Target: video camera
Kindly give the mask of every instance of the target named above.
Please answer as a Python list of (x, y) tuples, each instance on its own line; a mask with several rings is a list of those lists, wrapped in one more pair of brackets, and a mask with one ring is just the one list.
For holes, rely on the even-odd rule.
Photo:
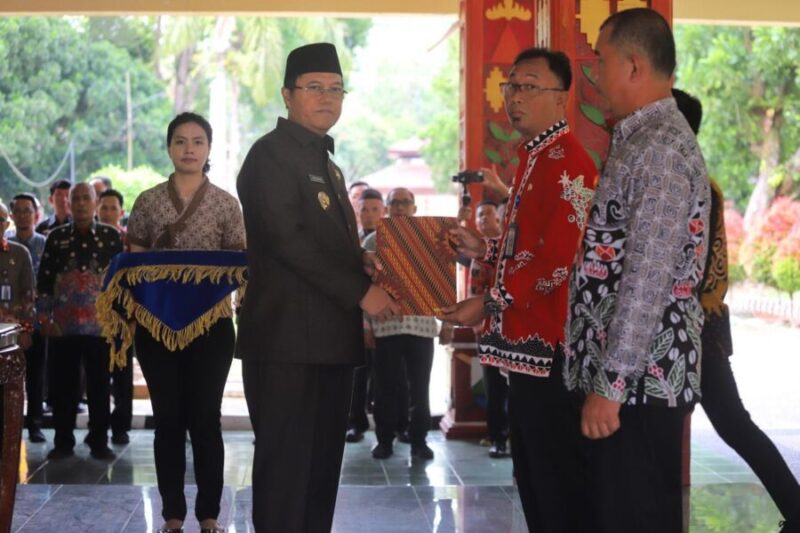
[(461, 201), (462, 207), (468, 207), (471, 203), (471, 197), (469, 193), (467, 185), (477, 183), (482, 183), (484, 180), (483, 172), (471, 170), (463, 170), (452, 177), (452, 183), (460, 183), (462, 187)]

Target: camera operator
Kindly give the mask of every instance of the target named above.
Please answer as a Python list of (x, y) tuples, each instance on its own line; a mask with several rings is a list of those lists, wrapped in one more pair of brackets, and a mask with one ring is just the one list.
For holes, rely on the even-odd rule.
[(513, 126), (525, 139), (518, 149), (520, 162), (511, 190), (501, 238), (485, 240), (463, 226), (453, 231), (459, 253), (494, 265), (494, 281), (485, 295), (472, 297), (444, 310), (441, 319), (471, 327), (486, 319), (477, 347), (482, 363), (509, 371), (509, 409), (512, 456), (519, 492), (529, 529), (538, 532), (584, 531), (581, 514), (569, 511), (583, 506), (579, 438), (579, 411), (570, 401), (562, 381), (564, 329), (568, 297), (568, 277), (587, 216), (598, 169), (564, 120), (572, 74), (568, 57), (562, 53), (533, 47), (518, 54), (507, 82), (501, 84), (507, 116)]

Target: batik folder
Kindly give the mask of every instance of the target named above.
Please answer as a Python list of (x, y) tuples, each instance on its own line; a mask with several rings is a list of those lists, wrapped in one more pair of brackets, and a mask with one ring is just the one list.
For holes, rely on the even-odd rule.
[(457, 219), (448, 217), (395, 217), (380, 220), (376, 235), (376, 252), (383, 265), (376, 282), (398, 301), (402, 315), (433, 316), (440, 314), (442, 308), (456, 303), (456, 253), (450, 242), (448, 231), (457, 227)]

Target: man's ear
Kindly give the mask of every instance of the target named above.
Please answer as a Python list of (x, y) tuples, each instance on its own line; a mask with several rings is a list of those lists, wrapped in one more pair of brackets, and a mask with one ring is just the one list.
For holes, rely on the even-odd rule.
[(291, 97), (291, 90), (285, 87), (281, 89), (281, 93), (284, 103), (285, 107), (288, 109), (289, 106), (288, 101), (289, 101)]

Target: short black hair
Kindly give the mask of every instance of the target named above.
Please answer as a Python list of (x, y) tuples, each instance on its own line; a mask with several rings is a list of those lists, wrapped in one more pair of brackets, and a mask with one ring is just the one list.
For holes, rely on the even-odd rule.
[(559, 79), (563, 90), (570, 90), (572, 79), (572, 72), (569, 58), (562, 52), (539, 47), (533, 47), (524, 50), (518, 54), (513, 64), (515, 66), (524, 61), (541, 58), (547, 61), (549, 70)]
[(672, 88), (672, 94), (676, 101), (677, 107), (686, 119), (695, 135), (699, 133), (702, 120), (702, 104), (700, 100), (680, 89)]
[[(168, 149), (176, 128), (181, 125), (188, 123), (194, 123), (200, 126), (205, 131), (209, 147), (212, 142), (212, 128), (209, 122), (202, 116), (198, 114), (190, 112), (184, 112), (177, 115), (168, 125), (166, 141)], [(205, 174), (210, 170), (210, 161), (207, 160), (202, 169)]]
[(369, 189), (369, 185), (367, 182), (361, 181), (355, 181), (348, 186), (348, 192), (352, 191), (355, 187), (364, 186), (368, 187)]
[(484, 198), (477, 204), (476, 209), (481, 207), (484, 206), (492, 206), (496, 208), (498, 207), (498, 203), (489, 198)]
[(36, 211), (39, 207), (39, 203), (38, 198), (34, 195), (30, 193), (19, 193), (14, 196), (11, 201), (9, 206), (13, 211), (15, 203), (19, 200), (29, 200)]
[(359, 197), (359, 201), (368, 200), (372, 199), (375, 200), (379, 200), (383, 203), (383, 197), (380, 191), (374, 189), (368, 188), (363, 191)]
[(672, 76), (676, 67), (676, 56), (675, 43), (672, 31), (668, 23), (661, 14), (650, 8), (633, 8), (619, 11), (607, 18), (600, 27), (601, 30), (609, 26), (612, 27), (608, 42), (618, 47), (630, 47), (640, 50), (647, 56), (655, 71), (667, 77)]
[(108, 189), (99, 194), (99, 200), (108, 197), (114, 197), (118, 199), (121, 208), (124, 207), (124, 199), (122, 194), (118, 190), (112, 189)]
[(49, 189), (51, 197), (55, 192), (57, 190), (68, 190), (72, 187), (72, 183), (68, 180), (64, 179), (54, 181), (50, 186)]

